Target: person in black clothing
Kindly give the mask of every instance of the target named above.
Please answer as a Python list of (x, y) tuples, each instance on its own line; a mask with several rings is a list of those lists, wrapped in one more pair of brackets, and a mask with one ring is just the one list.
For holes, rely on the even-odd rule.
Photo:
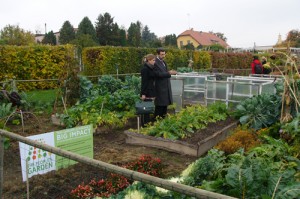
[[(143, 101), (150, 101), (154, 100), (155, 96), (155, 85), (154, 87), (155, 77), (154, 67), (155, 59), (155, 55), (151, 54), (149, 54), (145, 56), (143, 61), (144, 63), (143, 67), (141, 70), (141, 96), (140, 96)], [(141, 124), (144, 128), (146, 124), (150, 122), (150, 114), (145, 114), (141, 115)]]
[(156, 76), (155, 81), (155, 91), (156, 95), (155, 102), (155, 112), (154, 114), (155, 118), (159, 117), (164, 118), (167, 112), (167, 107), (173, 103), (170, 78), (172, 74), (173, 75), (177, 74), (177, 71), (173, 70), (168, 71), (167, 65), (165, 61), (164, 60), (166, 53), (167, 52), (163, 49), (157, 49), (157, 56), (155, 60), (155, 68), (154, 68)]
[(258, 56), (254, 55), (253, 58), (253, 62), (252, 60), (251, 66), (252, 74), (263, 74), (263, 68), (261, 63), (258, 58)]
[(267, 61), (266, 57), (263, 56), (261, 59), (262, 60), (261, 63), (263, 65), (267, 63)]

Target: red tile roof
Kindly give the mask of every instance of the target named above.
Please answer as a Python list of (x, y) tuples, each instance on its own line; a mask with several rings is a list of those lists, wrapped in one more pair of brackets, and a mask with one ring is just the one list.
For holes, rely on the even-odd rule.
[(191, 30), (187, 30), (182, 33), (177, 37), (179, 38), (181, 36), (190, 36), (200, 44), (198, 45), (207, 46), (217, 43), (224, 47), (225, 47), (229, 46), (226, 42), (218, 37), (214, 34), (200, 31), (194, 31), (192, 28)]

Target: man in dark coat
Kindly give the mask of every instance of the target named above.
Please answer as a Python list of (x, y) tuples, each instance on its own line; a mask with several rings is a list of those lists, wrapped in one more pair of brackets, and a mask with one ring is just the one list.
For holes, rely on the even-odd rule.
[[(177, 74), (177, 72), (173, 70), (168, 71), (167, 65), (165, 61), (164, 60), (166, 53), (167, 52), (163, 49), (157, 49), (157, 56), (155, 61), (155, 65), (154, 69), (156, 72), (158, 74), (155, 80), (155, 91), (156, 95), (155, 102), (155, 112), (154, 114), (155, 118), (159, 116), (160, 117), (164, 118), (167, 112), (167, 107), (173, 103), (170, 78), (172, 74), (173, 75)], [(169, 73), (169, 75), (159, 75), (160, 74), (167, 74), (165, 73)]]

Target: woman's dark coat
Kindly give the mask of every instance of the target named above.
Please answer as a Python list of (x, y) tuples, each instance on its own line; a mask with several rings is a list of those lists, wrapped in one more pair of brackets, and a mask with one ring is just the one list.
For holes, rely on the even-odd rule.
[(154, 66), (152, 66), (147, 63), (146, 62), (141, 70), (141, 96), (144, 95), (147, 97), (145, 98), (152, 98), (156, 96), (155, 93), (155, 88), (154, 84), (155, 78), (155, 74), (154, 69), (153, 71)]

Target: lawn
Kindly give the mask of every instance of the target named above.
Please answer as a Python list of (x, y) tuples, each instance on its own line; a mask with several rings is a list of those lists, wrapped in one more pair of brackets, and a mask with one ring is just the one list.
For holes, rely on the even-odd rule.
[(50, 90), (37, 90), (25, 92), (26, 96), (27, 94), (27, 99), (25, 99), (29, 102), (35, 102), (39, 101), (45, 103), (54, 103), (55, 100), (58, 92), (58, 89), (52, 89)]

